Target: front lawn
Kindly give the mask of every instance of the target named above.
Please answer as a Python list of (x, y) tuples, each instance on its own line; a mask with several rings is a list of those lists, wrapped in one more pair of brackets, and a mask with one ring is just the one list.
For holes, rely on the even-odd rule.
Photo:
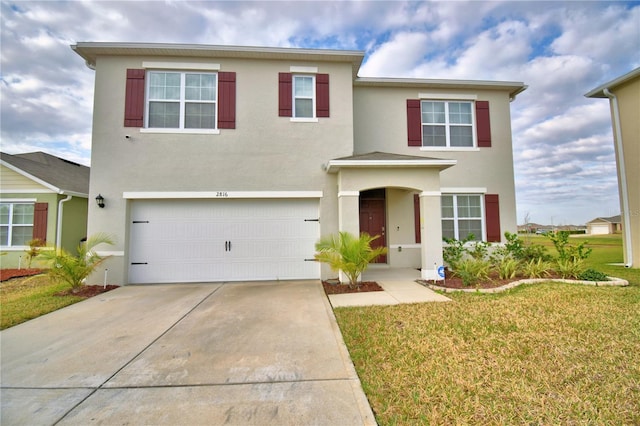
[(549, 283), (523, 286), (500, 294), (448, 294), (454, 302), (373, 307), (339, 308), (335, 311), (342, 333), (379, 424), (384, 425), (403, 424), (640, 424), (640, 270), (606, 265), (610, 262), (622, 262), (620, 238), (589, 238), (593, 251), (587, 266), (630, 281), (630, 287), (595, 287), (572, 284)]
[(52, 284), (46, 275), (38, 275), (30, 277), (16, 278), (0, 283), (0, 329), (5, 329), (77, 302), (83, 300), (83, 297), (71, 295), (59, 296), (55, 294), (69, 290), (68, 284)]

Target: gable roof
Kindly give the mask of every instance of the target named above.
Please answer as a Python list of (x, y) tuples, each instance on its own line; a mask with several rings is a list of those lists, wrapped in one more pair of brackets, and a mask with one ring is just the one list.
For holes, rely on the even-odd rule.
[(596, 222), (600, 222), (617, 223), (621, 223), (621, 215), (617, 215), (615, 216), (603, 218), (604, 217), (598, 217), (586, 223), (588, 224)]
[(43, 152), (36, 152), (12, 155), (6, 153), (0, 152), (0, 164), (16, 172), (45, 186), (58, 193), (62, 193), (84, 197), (88, 197), (89, 187), (89, 178), (90, 168)]
[(638, 77), (640, 77), (640, 67), (639, 67), (615, 79), (601, 85), (593, 89), (584, 95), (585, 97), (594, 98), (605, 98), (607, 97), (604, 92), (605, 89), (613, 89), (620, 85), (621, 85)]

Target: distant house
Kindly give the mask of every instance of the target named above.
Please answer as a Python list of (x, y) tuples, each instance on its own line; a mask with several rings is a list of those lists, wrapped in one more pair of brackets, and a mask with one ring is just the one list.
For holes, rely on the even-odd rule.
[(3, 268), (25, 267), (23, 261), (30, 239), (40, 239), (50, 246), (60, 247), (73, 252), (81, 239), (86, 237), (89, 182), (89, 167), (85, 166), (42, 152), (11, 155), (0, 152), (0, 251), (5, 254), (0, 258)]
[(622, 231), (622, 227), (621, 214), (616, 216), (608, 217), (605, 218), (599, 217), (587, 222), (587, 233), (593, 235), (602, 235), (618, 233)]
[(640, 267), (640, 167), (638, 167), (640, 156), (640, 133), (639, 129), (640, 93), (640, 67), (630, 72), (604, 84), (588, 92), (585, 96), (592, 98), (608, 98), (610, 105), (619, 187), (624, 255), (624, 264), (629, 267)]

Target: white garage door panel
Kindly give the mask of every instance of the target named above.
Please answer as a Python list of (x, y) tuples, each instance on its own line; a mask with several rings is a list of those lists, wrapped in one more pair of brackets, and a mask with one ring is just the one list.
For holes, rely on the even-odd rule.
[(594, 224), (592, 225), (591, 226), (591, 234), (594, 235), (601, 235), (608, 234), (609, 232), (609, 228), (608, 224)]
[(260, 280), (320, 278), (319, 264), (304, 260), (313, 258), (315, 243), (319, 237), (319, 224), (311, 219), (318, 219), (318, 200), (301, 199), (283, 200), (250, 200), (225, 199), (221, 200), (155, 200), (133, 201), (131, 207), (129, 281), (133, 283)]

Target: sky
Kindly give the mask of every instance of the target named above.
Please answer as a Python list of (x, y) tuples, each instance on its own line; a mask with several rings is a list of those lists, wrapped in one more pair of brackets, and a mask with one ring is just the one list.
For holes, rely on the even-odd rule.
[(511, 112), (518, 223), (531, 222), (557, 225), (582, 224), (594, 218), (620, 214), (609, 100), (584, 98), (586, 92), (640, 66), (640, 2), (594, 1), (447, 1), (429, 2), (379, 1), (226, 1), (1, 1), (0, 77), (0, 148), (8, 154), (42, 151), (90, 166), (94, 74), (69, 47), (77, 42), (143, 42), (342, 49), (364, 51), (366, 55), (358, 76), (517, 81), (529, 86), (511, 105)]

